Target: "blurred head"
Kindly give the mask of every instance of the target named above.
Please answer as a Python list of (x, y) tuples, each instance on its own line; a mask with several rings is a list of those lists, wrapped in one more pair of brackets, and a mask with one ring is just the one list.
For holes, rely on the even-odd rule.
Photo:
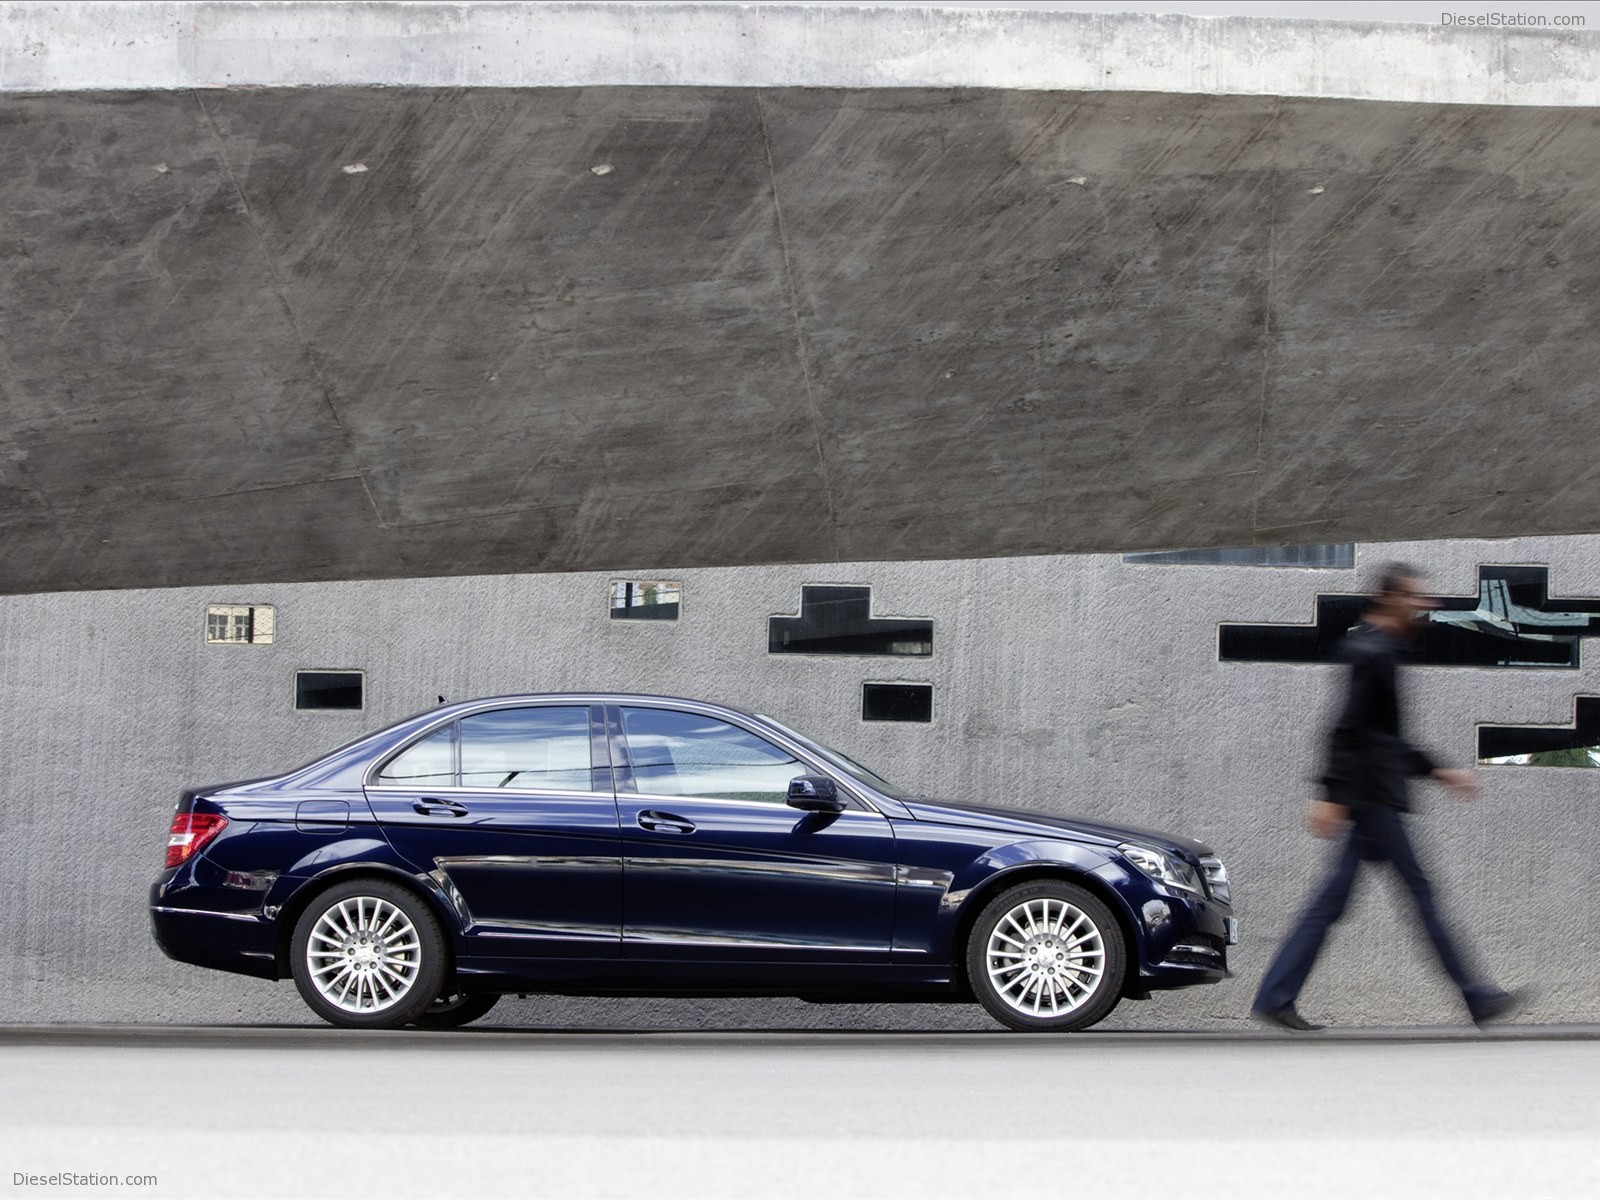
[(1372, 595), (1369, 618), (1376, 617), (1399, 628), (1407, 628), (1426, 618), (1428, 612), (1440, 607), (1439, 601), (1426, 592), (1426, 576), (1410, 564), (1392, 561), (1381, 569), (1377, 586)]

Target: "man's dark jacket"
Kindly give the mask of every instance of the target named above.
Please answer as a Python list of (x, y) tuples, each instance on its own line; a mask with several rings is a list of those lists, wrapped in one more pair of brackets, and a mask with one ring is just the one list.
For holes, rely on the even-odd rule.
[(1347, 806), (1382, 804), (1407, 811), (1407, 779), (1429, 774), (1436, 765), (1425, 753), (1409, 744), (1403, 736), (1398, 677), (1406, 643), (1384, 630), (1367, 627), (1345, 638), (1338, 657), (1349, 666), (1347, 699), (1330, 733), (1326, 768), (1322, 779), (1329, 802)]

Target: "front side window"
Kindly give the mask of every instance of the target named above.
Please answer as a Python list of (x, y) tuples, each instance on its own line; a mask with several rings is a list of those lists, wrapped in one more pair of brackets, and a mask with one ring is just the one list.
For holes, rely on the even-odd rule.
[(889, 782), (843, 753), (798, 732), (770, 716), (762, 715), (762, 720), (776, 727), (793, 740), (830, 765), (870, 787), (887, 795), (902, 799), (918, 798), (911, 793)]
[(461, 786), (482, 789), (511, 788), (586, 792), (592, 790), (589, 711), (587, 707), (508, 708), (464, 717), (460, 722)]
[(714, 717), (661, 709), (625, 708), (621, 709), (637, 790), (646, 794), (750, 801), (785, 804), (790, 780), (809, 769), (788, 752), (744, 730)]

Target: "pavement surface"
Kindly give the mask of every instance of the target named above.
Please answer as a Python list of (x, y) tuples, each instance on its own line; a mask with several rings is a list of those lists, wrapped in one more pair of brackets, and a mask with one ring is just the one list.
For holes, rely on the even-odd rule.
[(579, 1032), (538, 1028), (360, 1034), (320, 1027), (0, 1026), (0, 1172), (17, 1193), (138, 1196), (927, 1197), (1593, 1197), (1600, 1194), (1600, 1026), (1336, 1031), (1300, 1036), (1271, 1032), (1027, 1036), (1001, 1033)]

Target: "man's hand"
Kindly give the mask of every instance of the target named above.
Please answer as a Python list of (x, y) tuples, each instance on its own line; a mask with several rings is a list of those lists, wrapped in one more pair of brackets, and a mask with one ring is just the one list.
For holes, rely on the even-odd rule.
[(1452, 768), (1436, 768), (1431, 773), (1432, 777), (1445, 784), (1462, 799), (1470, 799), (1480, 791), (1480, 784), (1475, 772), (1466, 769)]
[(1312, 803), (1307, 815), (1307, 827), (1317, 838), (1332, 839), (1338, 837), (1342, 832), (1349, 819), (1348, 807), (1327, 801), (1319, 800)]

